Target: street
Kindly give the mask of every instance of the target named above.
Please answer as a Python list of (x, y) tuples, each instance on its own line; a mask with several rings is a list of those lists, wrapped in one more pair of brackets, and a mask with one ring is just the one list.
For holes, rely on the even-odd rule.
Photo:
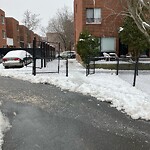
[(82, 95), (82, 94), (65, 91), (63, 91), (59, 88), (48, 84), (35, 84), (24, 81), (14, 79), (5, 77), (0, 77), (0, 100), (2, 103), (0, 109), (9, 119), (10, 123), (12, 126), (10, 130), (5, 134), (2, 150), (150, 150), (150, 122), (142, 120), (134, 120), (132, 119), (124, 113), (115, 109), (115, 108), (110, 107), (111, 103), (101, 102), (94, 98), (89, 96)]

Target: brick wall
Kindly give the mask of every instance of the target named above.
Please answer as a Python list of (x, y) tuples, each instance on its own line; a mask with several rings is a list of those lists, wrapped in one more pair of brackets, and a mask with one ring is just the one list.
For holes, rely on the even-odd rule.
[(28, 46), (27, 41), (27, 31), (28, 31), (27, 27), (26, 27), (23, 25), (19, 25), (20, 41), (20, 46), (23, 48), (27, 48), (27, 44)]
[(65, 48), (63, 42), (60, 40), (59, 35), (58, 33), (47, 33), (46, 37), (47, 35), (47, 41), (51, 43), (51, 45), (53, 45), (55, 47), (56, 51), (59, 51), (59, 47), (58, 43), (60, 43), (60, 49), (61, 51), (65, 51)]
[(27, 40), (29, 48), (33, 47), (33, 42), (34, 36), (34, 32), (30, 30), (28, 30), (27, 36)]
[(75, 37), (74, 40), (75, 38), (75, 45), (77, 43), (79, 36), (80, 32), (81, 33), (83, 29), (83, 18), (84, 20), (83, 15), (84, 15), (83, 10), (83, 1), (81, 0), (74, 0), (74, 27), (75, 35), (74, 33)]
[(36, 43), (36, 47), (40, 47), (41, 45), (41, 40), (42, 40), (40, 36), (39, 35), (35, 33), (34, 36), (35, 37), (37, 42)]
[(19, 27), (19, 22), (15, 19), (10, 17), (6, 17), (6, 25), (7, 37), (9, 38), (13, 38), (13, 41), (14, 45), (12, 46), (16, 47), (20, 47), (20, 42)]
[[(112, 37), (116, 38), (116, 51), (118, 54), (119, 49), (118, 30), (122, 23), (122, 16), (117, 15), (121, 12), (122, 8), (121, 3), (120, 5), (119, 0), (106, 0), (108, 1), (100, 0), (95, 0), (95, 6), (93, 0), (74, 0), (74, 9), (75, 27), (75, 43), (77, 43), (79, 36), (79, 35), (83, 30), (84, 29), (88, 29), (92, 35), (96, 36), (97, 37)], [(86, 22), (86, 9), (89, 8), (100, 8), (101, 10), (101, 19), (102, 17), (101, 23), (97, 24), (96, 23), (88, 24)]]
[(6, 41), (6, 37), (3, 36), (6, 36), (6, 27), (5, 16), (5, 12), (4, 11), (0, 9), (0, 48), (5, 47), (7, 46)]

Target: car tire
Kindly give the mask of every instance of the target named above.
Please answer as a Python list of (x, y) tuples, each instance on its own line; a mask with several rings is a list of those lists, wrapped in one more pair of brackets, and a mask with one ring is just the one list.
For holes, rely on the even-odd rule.
[(7, 69), (10, 67), (6, 66), (3, 68)]
[(22, 67), (26, 66), (25, 65), (25, 62), (22, 62)]

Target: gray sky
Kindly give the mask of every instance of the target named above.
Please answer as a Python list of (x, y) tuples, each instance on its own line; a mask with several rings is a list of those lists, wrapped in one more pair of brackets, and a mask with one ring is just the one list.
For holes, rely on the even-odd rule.
[(6, 17), (12, 17), (19, 21), (21, 25), (21, 23), (23, 19), (23, 15), (24, 13), (27, 9), (33, 13), (38, 14), (40, 14), (40, 18), (42, 18), (41, 24), (43, 25), (41, 26), (47, 26), (48, 22), (49, 19), (55, 16), (55, 14), (59, 8), (60, 9), (64, 7), (65, 6), (66, 6), (71, 10), (69, 11), (73, 11), (73, 0), (0, 0), (0, 9), (4, 10), (5, 12)]

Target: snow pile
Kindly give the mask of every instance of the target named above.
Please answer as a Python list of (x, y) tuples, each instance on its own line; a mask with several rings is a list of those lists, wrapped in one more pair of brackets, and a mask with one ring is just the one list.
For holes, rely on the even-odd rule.
[(1, 147), (3, 143), (3, 138), (4, 134), (3, 133), (7, 131), (10, 127), (10, 125), (8, 119), (3, 115), (1, 111), (0, 112), (0, 150), (1, 150)]
[[(107, 101), (111, 103), (111, 106), (126, 113), (132, 117), (133, 119), (137, 119), (141, 118), (146, 120), (150, 120), (150, 93), (146, 93), (144, 92), (139, 88), (133, 87), (131, 82), (131, 84), (130, 84), (124, 80), (123, 80), (121, 76), (116, 76), (113, 70), (104, 70), (102, 69), (96, 70), (96, 74), (85, 77), (85, 69), (75, 60), (69, 60), (69, 75), (68, 77), (64, 76), (66, 75), (65, 70), (65, 60), (61, 60), (60, 69), (60, 73), (44, 74), (38, 74), (35, 76), (32, 75), (32, 67), (26, 67), (19, 69), (4, 69), (3, 66), (0, 66), (0, 75), (3, 76), (7, 76), (23, 80), (27, 80), (33, 83), (49, 83), (57, 86), (64, 90), (68, 90), (70, 91), (82, 93), (85, 95), (90, 95), (96, 98), (101, 101)], [(49, 63), (47, 68), (43, 69), (45, 71), (57, 71), (57, 61), (54, 61)], [(142, 87), (144, 77), (146, 82), (147, 82), (146, 78), (149, 76), (144, 74), (144, 76), (140, 75), (140, 77), (142, 76), (143, 77), (141, 81), (137, 81), (142, 85), (138, 87)], [(143, 87), (149, 89), (150, 81), (148, 82), (146, 86)], [(128, 74), (126, 74), (126, 78), (128, 78)], [(39, 68), (38, 71), (42, 71)]]

